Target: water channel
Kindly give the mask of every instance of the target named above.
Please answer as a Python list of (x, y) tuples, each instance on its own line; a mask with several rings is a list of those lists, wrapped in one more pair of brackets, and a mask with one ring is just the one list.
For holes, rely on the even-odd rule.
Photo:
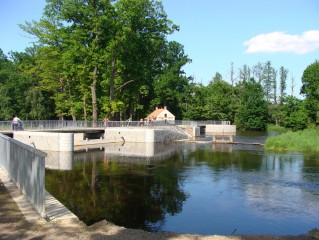
[[(164, 231), (207, 235), (214, 234), (257, 234), (288, 235), (305, 233), (314, 228), (319, 228), (319, 153), (283, 152), (278, 153), (264, 150), (262, 146), (244, 145), (212, 145), (210, 136), (204, 136), (196, 142), (179, 142), (168, 145), (158, 144), (111, 144), (79, 149), (71, 156), (71, 161), (66, 164), (60, 160), (56, 163), (51, 163), (46, 171), (46, 189), (84, 222), (89, 225), (105, 219), (118, 225), (128, 228), (143, 229), (149, 231)], [(242, 134), (237, 135), (235, 141), (248, 142), (263, 142), (267, 136), (263, 134)]]

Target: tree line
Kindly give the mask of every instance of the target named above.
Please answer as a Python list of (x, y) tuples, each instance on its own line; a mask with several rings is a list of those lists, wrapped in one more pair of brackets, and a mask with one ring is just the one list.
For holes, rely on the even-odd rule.
[(168, 41), (167, 37), (180, 27), (169, 20), (161, 3), (153, 0), (77, 0), (48, 0), (40, 21), (27, 22), (20, 27), (28, 33), (36, 37), (38, 41), (24, 52), (11, 52), (9, 58), (0, 49), (0, 120), (9, 120), (15, 115), (19, 115), (21, 119), (65, 119), (97, 121), (107, 117), (112, 120), (124, 120), (129, 118), (137, 120), (146, 116), (157, 106), (166, 106), (179, 119), (204, 120), (228, 120), (234, 122), (240, 129), (265, 130), (267, 122), (295, 129), (303, 129), (310, 125), (318, 124), (319, 65), (317, 61), (308, 66), (303, 75), (301, 92), (305, 97), (304, 101), (286, 94), (288, 70), (282, 67), (276, 71), (270, 61), (259, 63), (252, 67), (245, 65), (236, 74), (231, 63), (230, 78), (228, 82), (217, 72), (207, 86), (195, 82), (192, 76), (186, 76), (183, 67), (192, 61), (185, 52), (182, 44), (175, 41)]

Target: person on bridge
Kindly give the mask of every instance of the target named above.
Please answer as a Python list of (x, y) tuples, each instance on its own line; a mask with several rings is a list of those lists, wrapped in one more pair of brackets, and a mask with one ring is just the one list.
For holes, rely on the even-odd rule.
[(16, 115), (13, 119), (12, 123), (12, 127), (13, 131), (17, 131), (19, 127), (20, 121), (21, 121)]
[(104, 127), (107, 127), (107, 122), (110, 120), (106, 117), (103, 119)]

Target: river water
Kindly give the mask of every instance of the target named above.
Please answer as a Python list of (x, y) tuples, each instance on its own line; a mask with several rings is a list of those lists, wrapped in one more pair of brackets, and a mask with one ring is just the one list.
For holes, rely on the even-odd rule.
[[(210, 142), (211, 136), (204, 136), (196, 142), (181, 142), (168, 145), (158, 144), (111, 144), (79, 149), (66, 161), (62, 155), (57, 161), (53, 160), (46, 172), (46, 189), (88, 225), (105, 219), (118, 225), (130, 228), (143, 229), (149, 231), (164, 231), (207, 235), (214, 234), (270, 234), (275, 235), (300, 234), (319, 227), (319, 153), (279, 152), (264, 151), (263, 146), (251, 145), (215, 145)], [(246, 133), (237, 135), (235, 141), (263, 143), (266, 137), (264, 134)]]

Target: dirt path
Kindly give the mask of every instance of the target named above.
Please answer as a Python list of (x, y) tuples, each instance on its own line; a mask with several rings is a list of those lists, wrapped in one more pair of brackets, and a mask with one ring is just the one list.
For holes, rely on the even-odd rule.
[(302, 240), (319, 239), (319, 230), (314, 230), (305, 235), (297, 236), (286, 236), (284, 237), (268, 236), (204, 236), (183, 234), (165, 233), (151, 233), (140, 230), (128, 229), (121, 227), (119, 227), (106, 221), (99, 222), (89, 227), (77, 220), (65, 220), (53, 222), (47, 222), (42, 219), (29, 222), (19, 208), (1, 181), (0, 182), (0, 239), (48, 239), (52, 240), (67, 239), (108, 239), (113, 240), (117, 239), (138, 240), (144, 239), (159, 240), (169, 239), (172, 240), (193, 240), (197, 239), (210, 240), (250, 240), (254, 239), (259, 240), (264, 240), (269, 239), (274, 240), (279, 239)]

